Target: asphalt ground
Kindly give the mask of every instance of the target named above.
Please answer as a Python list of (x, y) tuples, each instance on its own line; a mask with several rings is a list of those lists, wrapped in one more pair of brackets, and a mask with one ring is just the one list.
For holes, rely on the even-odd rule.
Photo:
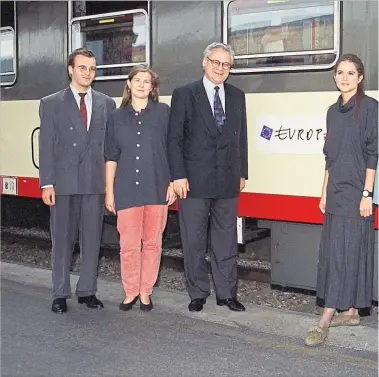
[[(52, 314), (50, 290), (51, 280), (50, 271), (16, 264), (2, 263), (1, 298), (1, 314), (2, 332), (1, 336), (2, 376), (140, 376), (174, 377), (189, 376), (242, 376), (377, 376), (377, 329), (371, 326), (343, 327), (331, 329), (327, 342), (317, 349), (304, 346), (304, 337), (309, 326), (317, 321), (317, 315), (285, 311), (249, 304), (245, 313), (234, 313), (223, 307), (218, 307), (213, 299), (209, 299), (201, 313), (188, 313), (188, 295), (184, 292), (177, 292), (156, 288), (153, 295), (154, 309), (148, 313), (141, 312), (137, 305), (131, 312), (120, 312), (118, 305), (122, 298), (122, 289), (120, 283), (103, 278), (99, 279), (98, 297), (104, 301), (104, 310), (91, 310), (83, 305), (79, 305), (74, 297), (68, 301), (69, 311), (63, 315)], [(72, 286), (76, 283), (77, 275), (72, 274)]]

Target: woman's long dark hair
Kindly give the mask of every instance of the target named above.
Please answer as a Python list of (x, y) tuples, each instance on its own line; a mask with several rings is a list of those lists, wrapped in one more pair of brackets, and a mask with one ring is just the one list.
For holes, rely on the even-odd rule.
[(347, 61), (353, 63), (358, 73), (358, 77), (359, 77), (363, 76), (362, 80), (361, 81), (358, 85), (356, 96), (356, 103), (354, 111), (354, 114), (356, 118), (358, 117), (360, 106), (363, 98), (365, 94), (364, 90), (364, 66), (362, 62), (358, 56), (354, 54), (343, 54), (338, 60), (334, 68), (334, 74), (336, 75), (338, 69), (339, 63)]
[(128, 81), (130, 81), (139, 73), (149, 73), (151, 77), (152, 89), (148, 96), (154, 101), (157, 102), (159, 101), (159, 91), (160, 81), (158, 75), (150, 69), (142, 66), (135, 66), (131, 71), (125, 84), (122, 100), (120, 107), (125, 107), (131, 102), (132, 98), (131, 91), (128, 85)]

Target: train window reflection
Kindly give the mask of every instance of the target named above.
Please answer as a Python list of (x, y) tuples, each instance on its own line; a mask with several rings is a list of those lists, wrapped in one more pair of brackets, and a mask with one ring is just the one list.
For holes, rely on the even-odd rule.
[[(97, 62), (97, 67), (96, 80), (126, 78), (134, 65), (149, 65), (149, 31), (148, 14), (144, 8), (123, 11), (98, 14), (73, 18), (71, 22), (71, 51), (81, 47), (86, 47), (95, 53)], [(108, 2), (121, 4), (125, 2)], [(104, 12), (104, 7), (99, 11)]]
[(16, 40), (15, 27), (16, 29), (15, 14), (15, 1), (2, 1), (1, 8), (1, 18), (0, 39), (0, 81), (2, 86), (14, 85), (16, 78)]
[(235, 59), (233, 71), (268, 71), (329, 68), (333, 66), (338, 56), (339, 44), (339, 3), (330, 0), (299, 2), (293, 3), (284, 0), (279, 2), (270, 0), (235, 0), (224, 2), (226, 13), (224, 33), (224, 42), (231, 44), (235, 52)]

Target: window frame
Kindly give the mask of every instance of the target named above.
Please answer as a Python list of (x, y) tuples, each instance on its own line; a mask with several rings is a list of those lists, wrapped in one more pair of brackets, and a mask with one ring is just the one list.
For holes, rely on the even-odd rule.
[[(341, 6), (340, 1), (333, 1), (334, 17), (334, 44), (332, 49), (324, 50), (307, 50), (291, 52), (261, 53), (257, 54), (235, 55), (234, 60), (255, 58), (276, 57), (311, 55), (326, 54), (326, 53), (335, 54), (335, 59), (330, 64), (322, 64), (300, 65), (271, 67), (241, 68), (231, 68), (231, 73), (255, 73), (299, 71), (328, 70), (335, 66), (340, 54), (341, 28)], [(234, 0), (229, 0), (227, 1), (223, 1), (223, 20), (222, 37), (223, 43), (228, 44), (228, 9), (229, 5)]]
[(18, 61), (17, 40), (17, 28), (16, 5), (16, 1), (13, 1), (14, 5), (14, 28), (10, 26), (6, 26), (0, 27), (0, 31), (8, 31), (6, 30), (12, 31), (14, 36), (13, 41), (13, 50), (14, 54), (13, 59), (13, 72), (11, 73), (1, 73), (0, 71), (0, 77), (14, 75), (14, 80), (11, 82), (3, 82), (1, 78), (0, 82), (0, 86), (3, 87), (8, 87), (12, 86), (16, 83), (17, 79), (17, 65)]
[[(76, 17), (72, 17), (73, 8), (73, 4), (72, 4), (74, 0), (70, 0), (68, 3), (68, 54), (72, 53), (72, 24), (77, 21), (98, 19), (112, 17), (129, 14), (142, 13), (146, 16), (146, 61), (145, 63), (125, 63), (105, 65), (97, 65), (96, 68), (99, 69), (115, 68), (126, 67), (131, 67), (143, 64), (150, 68), (150, 44), (151, 40), (150, 31), (150, 20), (149, 16), (150, 12), (150, 1), (148, 1), (148, 11), (142, 8), (138, 8), (130, 10), (113, 12), (87, 16)], [(127, 79), (129, 75), (113, 75), (111, 76), (95, 76), (94, 81), (107, 81), (112, 80)]]

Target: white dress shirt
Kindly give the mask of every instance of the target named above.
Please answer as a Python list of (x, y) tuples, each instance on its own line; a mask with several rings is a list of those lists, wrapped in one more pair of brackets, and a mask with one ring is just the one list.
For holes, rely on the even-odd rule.
[(219, 86), (219, 95), (224, 112), (225, 114), (225, 92), (224, 85), (223, 83), (218, 85), (216, 85), (209, 80), (205, 75), (203, 78), (203, 83), (210, 105), (213, 113), (214, 115), (214, 108), (215, 86)]

